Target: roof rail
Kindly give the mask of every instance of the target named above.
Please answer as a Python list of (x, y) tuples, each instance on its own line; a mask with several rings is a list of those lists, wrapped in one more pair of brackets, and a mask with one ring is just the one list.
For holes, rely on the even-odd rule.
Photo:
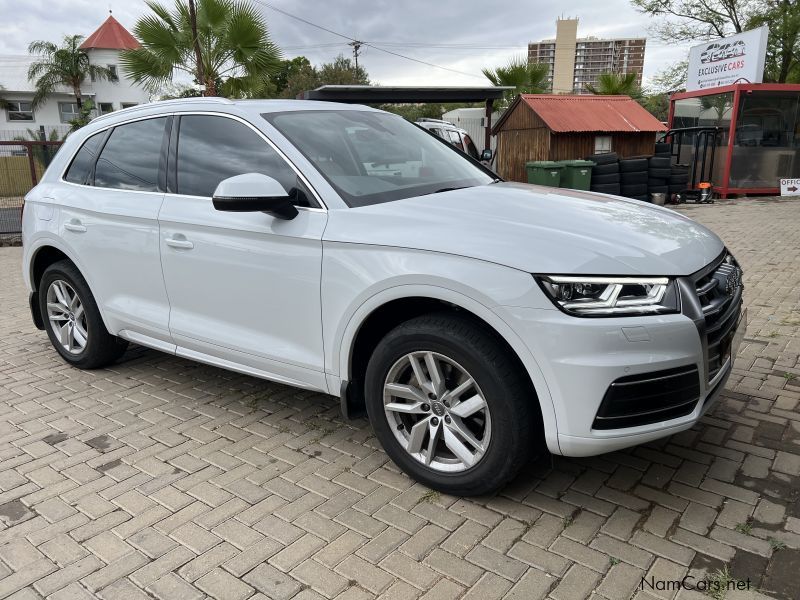
[(130, 113), (151, 108), (155, 106), (162, 106), (174, 104), (178, 104), (183, 105), (187, 103), (198, 104), (233, 104), (232, 100), (222, 97), (196, 97), (192, 98), (186, 98), (162, 100), (140, 104), (122, 109), (96, 117), (90, 121), (93, 123), (105, 119), (123, 112)]
[(440, 119), (436, 119), (432, 118), (422, 117), (423, 118), (418, 118), (416, 122), (433, 122), (445, 124), (453, 126), (455, 126), (454, 124), (448, 121)]

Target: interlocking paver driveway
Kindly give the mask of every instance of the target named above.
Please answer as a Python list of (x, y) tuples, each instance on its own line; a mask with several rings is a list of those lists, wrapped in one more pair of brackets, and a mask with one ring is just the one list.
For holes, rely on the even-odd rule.
[(339, 598), (552, 598), (705, 597), (694, 591), (640, 588), (642, 580), (663, 581), (711, 573), (727, 564), (732, 577), (750, 580), (762, 593), (781, 598), (800, 597), (800, 364), (800, 202), (740, 201), (736, 204), (681, 208), (723, 236), (744, 266), (751, 323), (724, 398), (697, 428), (656, 443), (592, 459), (539, 459), (496, 498), (461, 499), (433, 493), (399, 473), (379, 448), (366, 421), (341, 422), (336, 399), (276, 385), (136, 347), (111, 369), (85, 373), (66, 366), (31, 323), (19, 270), (20, 248), (0, 249), (0, 597), (33, 598)]

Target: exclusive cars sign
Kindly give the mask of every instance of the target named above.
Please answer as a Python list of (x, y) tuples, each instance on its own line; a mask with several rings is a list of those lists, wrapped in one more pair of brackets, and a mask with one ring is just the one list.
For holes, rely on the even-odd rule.
[(737, 82), (762, 83), (767, 43), (768, 30), (767, 25), (725, 38), (704, 43), (690, 48), (688, 76), (686, 90), (691, 91), (719, 87), (733, 84)]

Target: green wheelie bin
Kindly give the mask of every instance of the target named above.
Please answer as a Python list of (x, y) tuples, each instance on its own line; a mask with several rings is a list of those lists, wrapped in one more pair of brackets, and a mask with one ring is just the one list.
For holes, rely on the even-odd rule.
[(595, 165), (594, 162), (586, 160), (565, 160), (557, 163), (563, 166), (560, 179), (560, 187), (578, 190), (590, 190), (592, 169)]
[(526, 167), (528, 183), (554, 187), (559, 187), (560, 183), (563, 166), (555, 161), (531, 161), (526, 163)]

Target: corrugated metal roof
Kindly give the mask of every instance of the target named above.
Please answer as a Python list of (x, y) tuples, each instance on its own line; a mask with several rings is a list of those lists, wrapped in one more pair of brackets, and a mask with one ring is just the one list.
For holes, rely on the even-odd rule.
[(112, 16), (109, 16), (103, 24), (83, 42), (80, 48), (85, 50), (94, 48), (99, 49), (112, 49), (117, 50), (132, 49), (136, 49), (140, 47), (139, 43), (133, 35)]
[(507, 115), (522, 102), (532, 109), (552, 131), (559, 132), (653, 132), (664, 131), (666, 127), (638, 103), (627, 96), (583, 95), (526, 95), (520, 95), (497, 124), (495, 130), (501, 129)]

